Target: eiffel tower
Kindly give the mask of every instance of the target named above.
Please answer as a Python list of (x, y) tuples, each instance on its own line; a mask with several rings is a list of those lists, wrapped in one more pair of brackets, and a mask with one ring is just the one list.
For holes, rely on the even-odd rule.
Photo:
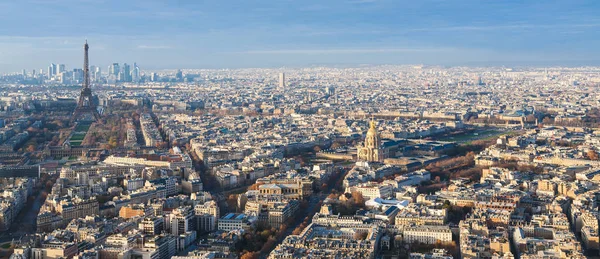
[(86, 39), (84, 47), (84, 66), (83, 71), (84, 75), (83, 84), (77, 106), (75, 110), (71, 119), (71, 123), (78, 121), (97, 121), (100, 119), (100, 115), (97, 110), (96, 104), (94, 101), (92, 92), (90, 86), (89, 64), (88, 57), (88, 53), (89, 47)]

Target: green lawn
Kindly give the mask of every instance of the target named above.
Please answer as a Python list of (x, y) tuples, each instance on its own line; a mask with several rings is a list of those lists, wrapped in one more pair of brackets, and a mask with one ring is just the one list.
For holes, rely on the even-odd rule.
[(80, 141), (84, 139), (86, 134), (82, 133), (76, 133), (72, 135), (70, 139), (72, 141)]
[(510, 131), (505, 131), (497, 129), (487, 129), (485, 130), (461, 134), (460, 135), (446, 136), (439, 139), (437, 140), (442, 141), (449, 141), (461, 143), (470, 142), (476, 140), (494, 138), (500, 136), (500, 135), (509, 134), (512, 132)]
[(89, 129), (91, 125), (90, 123), (77, 123), (79, 124), (75, 127), (74, 131), (77, 132), (87, 132)]
[(71, 146), (80, 146), (82, 142), (83, 141), (71, 141), (69, 142)]
[(71, 146), (80, 146), (84, 139), (88, 131), (91, 126), (91, 123), (78, 123), (76, 127), (74, 128), (74, 132), (72, 136), (70, 137), (69, 142)]

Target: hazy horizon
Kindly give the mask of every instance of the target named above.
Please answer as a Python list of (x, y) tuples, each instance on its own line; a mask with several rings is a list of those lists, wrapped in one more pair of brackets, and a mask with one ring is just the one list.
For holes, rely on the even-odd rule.
[(51, 63), (63, 63), (69, 68), (81, 67), (83, 42), (87, 39), (90, 45), (90, 64), (104, 67), (111, 63), (138, 63), (142, 69), (161, 69), (174, 68), (203, 69), (265, 67), (303, 67), (322, 64), (335, 65), (393, 65), (416, 64), (452, 66), (600, 66), (600, 55), (596, 49), (600, 40), (597, 32), (600, 26), (600, 20), (597, 16), (600, 3), (593, 1), (579, 1), (540, 3), (517, 1), (483, 2), (471, 0), (459, 1), (428, 0), (422, 1), (365, 0), (301, 1), (212, 1), (201, 3), (194, 1), (182, 1), (174, 3), (170, 1), (58, 0), (25, 0), (25, 1), (0, 3), (0, 21), (11, 26), (0, 27), (0, 73), (45, 68)]

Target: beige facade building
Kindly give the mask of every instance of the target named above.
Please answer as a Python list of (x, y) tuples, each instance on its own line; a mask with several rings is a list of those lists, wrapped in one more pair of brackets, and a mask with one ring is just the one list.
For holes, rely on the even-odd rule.
[(99, 206), (97, 201), (95, 198), (84, 200), (79, 198), (75, 198), (70, 201), (62, 201), (56, 208), (57, 212), (61, 214), (63, 219), (68, 222), (72, 219), (83, 218), (87, 216), (99, 215)]
[(452, 232), (448, 226), (420, 226), (416, 227), (408, 227), (404, 229), (404, 241), (408, 243), (415, 243), (434, 244), (438, 242), (444, 243), (452, 241)]

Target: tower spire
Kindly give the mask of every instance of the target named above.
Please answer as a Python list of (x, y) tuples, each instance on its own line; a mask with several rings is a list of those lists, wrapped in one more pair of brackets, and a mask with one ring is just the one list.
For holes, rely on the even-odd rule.
[(80, 96), (78, 102), (77, 106), (73, 114), (71, 121), (81, 120), (90, 121), (99, 120), (100, 116), (97, 109), (90, 86), (89, 63), (88, 55), (89, 47), (86, 39), (84, 47), (83, 82)]
[(89, 88), (90, 79), (89, 74), (89, 63), (88, 54), (89, 46), (86, 39), (84, 46), (84, 62), (83, 67), (84, 77), (83, 84), (83, 88)]

